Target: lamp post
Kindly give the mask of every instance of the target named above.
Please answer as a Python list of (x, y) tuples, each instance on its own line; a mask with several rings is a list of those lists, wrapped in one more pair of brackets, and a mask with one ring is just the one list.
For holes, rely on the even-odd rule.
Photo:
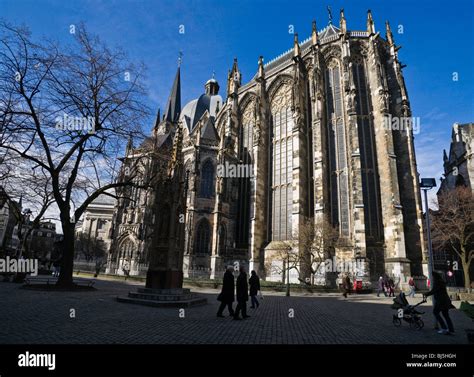
[(420, 187), (424, 192), (425, 209), (426, 213), (425, 217), (426, 223), (427, 232), (428, 254), (428, 270), (430, 285), (430, 289), (432, 282), (432, 272), (434, 268), (432, 248), (431, 234), (430, 223), (430, 217), (428, 203), (428, 199), (427, 192), (436, 186), (436, 180), (433, 178), (421, 178)]

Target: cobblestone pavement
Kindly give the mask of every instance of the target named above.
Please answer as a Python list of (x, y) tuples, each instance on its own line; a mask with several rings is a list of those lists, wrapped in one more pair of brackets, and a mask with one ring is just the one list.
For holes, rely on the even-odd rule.
[[(0, 344), (70, 343), (89, 344), (101, 343), (182, 344), (359, 344), (369, 343), (390, 344), (468, 343), (464, 329), (474, 327), (473, 322), (463, 313), (457, 310), (450, 311), (457, 333), (452, 336), (439, 335), (433, 329), (433, 318), (430, 305), (423, 305), (425, 328), (420, 331), (413, 330), (405, 323), (399, 328), (395, 328), (392, 323), (391, 299), (372, 295), (353, 295), (346, 300), (335, 294), (303, 295), (290, 297), (264, 292), (265, 296), (258, 310), (247, 309), (252, 318), (241, 321), (234, 321), (230, 318), (215, 318), (218, 305), (216, 290), (198, 291), (209, 300), (207, 305), (185, 310), (185, 318), (179, 318), (179, 309), (157, 308), (120, 303), (115, 300), (116, 296), (126, 294), (140, 285), (126, 282), (96, 280), (97, 292), (52, 292), (25, 290), (12, 283), (0, 283)], [(77, 318), (70, 318), (70, 309), (75, 309)], [(411, 302), (417, 302), (421, 298), (414, 298)], [(291, 308), (295, 316), (290, 319)]]

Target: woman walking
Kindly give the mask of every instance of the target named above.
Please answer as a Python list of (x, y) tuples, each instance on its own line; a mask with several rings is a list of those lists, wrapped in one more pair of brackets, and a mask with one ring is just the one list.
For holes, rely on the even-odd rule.
[(449, 309), (454, 308), (448, 295), (446, 285), (440, 273), (433, 271), (432, 275), (433, 277), (433, 285), (431, 290), (424, 295), (425, 297), (433, 295), (434, 303), (433, 309), (433, 313), (441, 328), (437, 333), (448, 335), (454, 333), (454, 327), (449, 315)]

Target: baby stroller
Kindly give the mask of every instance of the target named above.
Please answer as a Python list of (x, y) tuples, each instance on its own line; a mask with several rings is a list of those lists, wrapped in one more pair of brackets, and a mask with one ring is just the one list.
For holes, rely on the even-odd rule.
[(392, 321), (395, 327), (400, 327), (403, 320), (407, 322), (412, 329), (420, 330), (424, 327), (424, 323), (420, 316), (425, 312), (420, 312), (415, 309), (418, 306), (427, 301), (424, 299), (416, 305), (410, 305), (407, 300), (404, 293), (402, 292), (393, 299), (392, 309), (397, 310), (397, 314), (394, 314)]

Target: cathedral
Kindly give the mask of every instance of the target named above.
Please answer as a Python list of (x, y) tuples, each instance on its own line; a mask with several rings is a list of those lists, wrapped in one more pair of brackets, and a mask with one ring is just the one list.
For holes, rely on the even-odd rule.
[[(376, 31), (370, 10), (367, 15), (367, 29), (362, 31), (349, 31), (342, 9), (338, 28), (331, 22), (320, 32), (313, 20), (311, 36), (301, 42), (295, 33), (293, 47), (267, 63), (260, 56), (253, 79), (243, 84), (236, 58), (227, 77), (225, 100), (219, 93), (223, 92), (214, 76), (204, 84), (205, 93), (181, 107), (181, 79), (179, 66), (163, 116), (158, 114), (152, 133), (140, 146), (135, 147), (130, 140), (122, 161), (120, 181), (135, 168), (137, 182), (151, 175), (162, 176), (152, 188), (124, 187), (114, 211), (108, 273), (122, 273), (125, 263), (130, 274), (145, 275), (150, 264), (172, 266), (162, 279), (180, 279), (180, 264), (185, 277), (220, 279), (226, 266), (240, 264), (269, 280), (282, 280), (282, 276), (273, 272), (272, 263), (285, 267), (285, 261), (274, 257), (291, 242), (297, 250), (299, 236), (307, 218), (315, 224), (322, 220), (327, 221), (337, 232), (338, 241), (331, 256), (343, 260), (360, 260), (364, 268), (352, 276), (375, 282), (382, 273), (399, 278), (403, 285), (409, 276), (426, 276), (427, 257), (423, 242), (422, 211), (412, 129), (390, 129), (385, 120), (411, 118), (410, 105), (394, 38), (387, 21), (385, 39)], [(292, 282), (308, 281), (311, 268), (302, 266), (296, 275), (290, 274)], [(243, 167), (240, 174), (229, 174), (229, 167)]]

